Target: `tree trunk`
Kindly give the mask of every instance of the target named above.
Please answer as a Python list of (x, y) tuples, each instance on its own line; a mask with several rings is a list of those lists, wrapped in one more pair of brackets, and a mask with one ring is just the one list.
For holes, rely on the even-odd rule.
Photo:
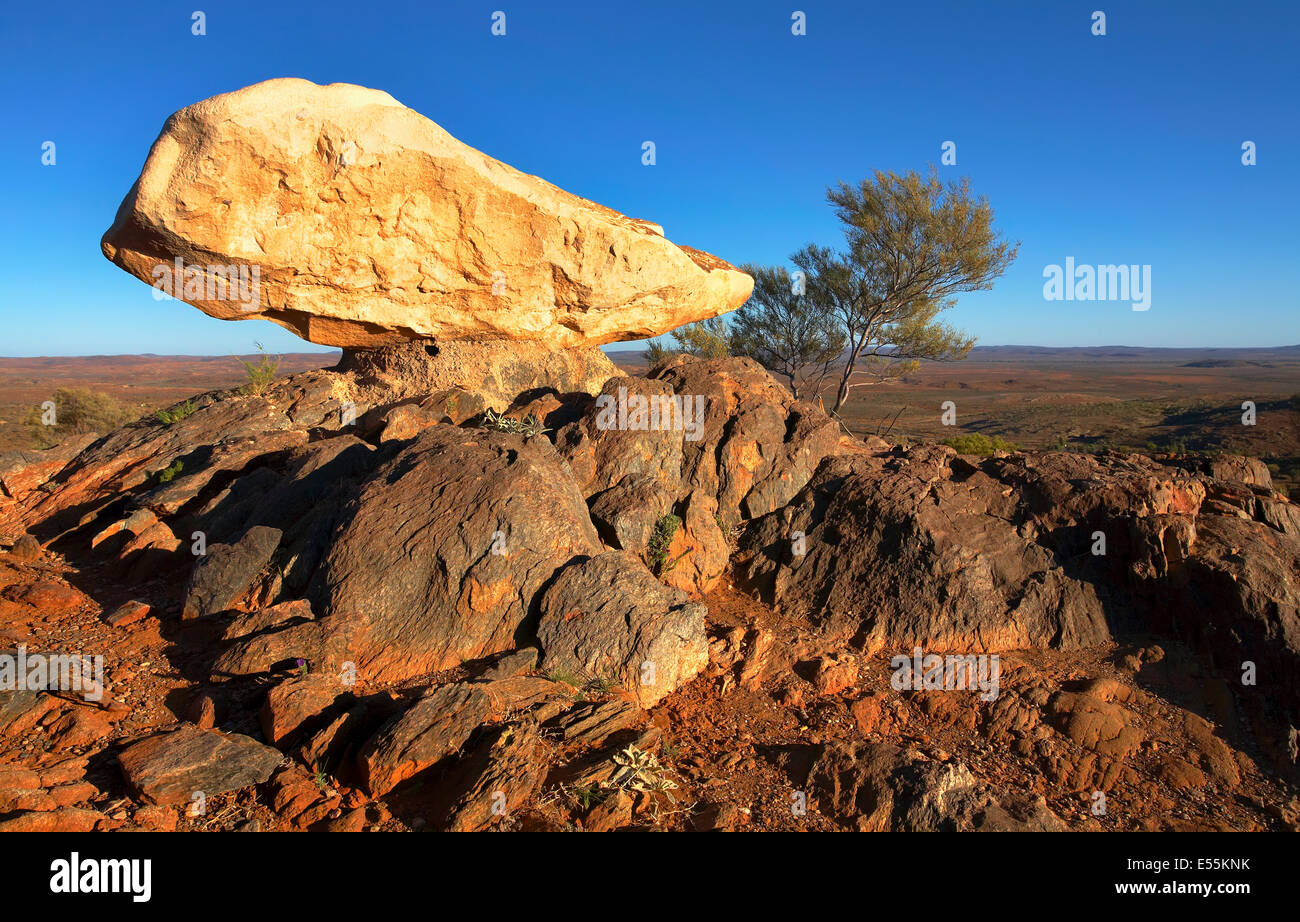
[(864, 343), (859, 343), (853, 347), (845, 363), (844, 371), (841, 377), (837, 390), (835, 403), (832, 410), (837, 415), (849, 396), (849, 382)]

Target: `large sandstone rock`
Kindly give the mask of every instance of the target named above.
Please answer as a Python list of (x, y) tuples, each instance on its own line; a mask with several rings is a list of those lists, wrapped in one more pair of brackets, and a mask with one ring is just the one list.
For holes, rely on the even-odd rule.
[(316, 343), (367, 348), (412, 339), (502, 339), (542, 341), (556, 347), (590, 346), (660, 334), (690, 321), (716, 316), (739, 307), (750, 295), (753, 279), (714, 256), (668, 242), (659, 226), (624, 216), (501, 163), (456, 140), (434, 123), (382, 92), (346, 84), (319, 86), (301, 79), (276, 79), (204, 100), (171, 115), (101, 245), (107, 258), (153, 286), (158, 266), (243, 267), (258, 269), (256, 298), (232, 295), (206, 283), (168, 291), (216, 318), (263, 316)]

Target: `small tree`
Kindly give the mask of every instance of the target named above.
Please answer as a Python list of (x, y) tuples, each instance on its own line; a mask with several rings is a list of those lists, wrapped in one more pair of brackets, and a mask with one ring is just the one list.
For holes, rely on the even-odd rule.
[(645, 353), (647, 363), (652, 367), (680, 353), (707, 358), (719, 358), (731, 355), (730, 336), (726, 322), (722, 317), (715, 317), (687, 324), (670, 332), (674, 345), (665, 345), (656, 338), (648, 341)]
[(865, 361), (876, 380), (895, 375), (922, 359), (949, 360), (966, 356), (974, 340), (935, 320), (938, 313), (953, 306), (957, 293), (990, 288), (1015, 258), (1019, 246), (1005, 241), (993, 227), (993, 212), (986, 199), (974, 197), (967, 179), (945, 185), (932, 167), (927, 178), (912, 170), (904, 175), (881, 171), (853, 186), (842, 182), (828, 190), (827, 198), (844, 226), (847, 250), (843, 256), (813, 245), (795, 255), (795, 263), (807, 273), (809, 291), (819, 303), (829, 304), (843, 328), (848, 343), (834, 407), (837, 412), (848, 399), (859, 364)]
[(255, 363), (238, 356), (235, 357), (244, 367), (248, 380), (241, 388), (241, 392), (247, 395), (263, 396), (278, 376), (280, 361), (279, 355), (273, 358), (268, 355), (260, 343), (254, 343), (259, 353), (259, 360)]
[(807, 390), (818, 391), (822, 381), (843, 350), (847, 341), (829, 305), (816, 301), (821, 292), (814, 287), (812, 296), (808, 295), (806, 283), (798, 287), (784, 267), (775, 268), (747, 265), (742, 270), (753, 276), (755, 283), (752, 296), (731, 318), (731, 347), (735, 354), (751, 357), (770, 371), (785, 377), (795, 399), (805, 398)]

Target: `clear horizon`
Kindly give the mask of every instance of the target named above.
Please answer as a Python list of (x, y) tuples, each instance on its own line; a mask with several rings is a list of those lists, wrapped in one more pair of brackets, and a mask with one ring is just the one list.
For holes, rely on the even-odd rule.
[[(98, 244), (168, 114), (204, 98), (281, 75), (384, 89), (476, 149), (596, 202), (663, 225), (669, 238), (739, 263), (788, 265), (787, 255), (810, 241), (837, 247), (842, 238), (823, 193), (835, 180), (857, 181), (874, 171), (938, 168), (944, 180), (970, 176), (975, 192), (988, 196), (1005, 236), (1023, 242), (1020, 257), (992, 291), (963, 295), (945, 319), (989, 345), (1019, 342), (1045, 347), (1274, 348), (1300, 342), (1300, 229), (1293, 218), (1300, 195), (1300, 129), (1293, 112), (1300, 81), (1300, 6), (1273, 1), (1226, 10), (1212, 3), (1143, 2), (1108, 10), (1106, 36), (1091, 34), (1091, 6), (950, 2), (866, 8), (846, 3), (807, 9), (807, 35), (793, 36), (789, 9), (665, 2), (626, 10), (582, 2), (509, 10), (506, 36), (490, 35), (490, 7), (442, 11), (405, 3), (378, 5), (344, 31), (335, 26), (352, 7), (323, 1), (305, 18), (264, 4), (232, 3), (207, 11), (207, 35), (191, 35), (190, 11), (156, 1), (123, 8), (78, 4), (8, 10), (4, 80), (9, 124), (0, 154), (11, 218), (0, 231), (0, 353), (11, 356), (248, 354), (257, 342), (278, 353), (325, 351), (265, 321), (219, 322), (180, 302), (154, 300), (152, 289), (105, 261)], [(1150, 266), (1151, 305), (1145, 312), (1116, 301), (1045, 301), (1044, 271), (1069, 259), (1082, 264)], [(642, 141), (656, 143), (657, 164), (641, 165)], [(941, 164), (945, 141), (956, 143), (957, 165)], [(1255, 143), (1257, 165), (1242, 165), (1242, 144)], [(626, 52), (647, 47), (658, 52), (629, 65)], [(56, 164), (41, 164), (46, 141), (55, 142)], [(556, 60), (581, 60), (581, 68), (555, 68)]]

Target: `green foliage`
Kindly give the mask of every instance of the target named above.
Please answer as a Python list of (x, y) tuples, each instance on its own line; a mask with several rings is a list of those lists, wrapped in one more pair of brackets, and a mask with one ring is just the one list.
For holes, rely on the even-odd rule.
[(669, 551), (673, 538), (683, 522), (677, 515), (666, 514), (657, 521), (648, 543), (646, 551), (650, 568), (657, 575), (670, 571), (681, 558), (670, 560)]
[(85, 389), (71, 388), (58, 388), (53, 395), (53, 424), (44, 424), (47, 408), (40, 406), (31, 408), (21, 421), (38, 445), (46, 447), (57, 444), (69, 436), (109, 432), (140, 417), (139, 409), (123, 403), (106, 394)]
[(256, 347), (260, 355), (259, 360), (255, 363), (237, 356), (235, 357), (244, 367), (248, 380), (239, 390), (242, 394), (254, 396), (262, 396), (267, 390), (277, 377), (280, 363), (280, 357), (272, 357), (267, 354), (261, 344), (257, 342)]
[(990, 288), (1015, 258), (1019, 245), (1005, 242), (993, 227), (993, 212), (986, 199), (973, 196), (968, 179), (944, 184), (933, 167), (926, 177), (912, 170), (902, 175), (881, 170), (854, 186), (841, 182), (828, 190), (827, 198), (844, 227), (846, 249), (843, 255), (811, 244), (792, 258), (807, 275), (810, 298), (831, 306), (848, 339), (847, 352), (836, 397), (835, 411), (847, 400), (860, 362), (876, 380), (902, 375), (922, 359), (949, 360), (966, 356), (975, 341), (935, 319), (939, 313), (953, 306), (958, 293)]
[(830, 304), (820, 297), (824, 289), (814, 288), (811, 297), (806, 291), (798, 292), (790, 273), (784, 268), (747, 265), (741, 268), (755, 279), (752, 297), (732, 316), (730, 345), (733, 354), (749, 356), (770, 371), (785, 377), (795, 398), (803, 397), (809, 385), (816, 387), (845, 348), (847, 339), (837, 323)]
[(576, 689), (580, 689), (585, 683), (585, 679), (573, 671), (558, 667), (548, 671), (545, 676), (551, 681), (568, 685)]
[(646, 360), (650, 366), (654, 366), (681, 353), (708, 359), (725, 357), (732, 354), (731, 339), (726, 320), (722, 317), (715, 317), (687, 324), (670, 332), (673, 345), (666, 345), (658, 340), (651, 340), (647, 343)]
[(951, 447), (960, 454), (969, 455), (990, 456), (999, 451), (1010, 452), (1018, 450), (1018, 446), (996, 435), (989, 437), (978, 433), (957, 436), (944, 440), (943, 444)]
[(611, 779), (611, 784), (621, 789), (642, 793), (667, 793), (677, 788), (677, 784), (669, 778), (669, 773), (654, 754), (640, 749), (634, 745), (628, 745), (622, 750), (614, 754), (612, 760), (617, 767)]
[(487, 409), (479, 428), (517, 434), (529, 437), (540, 435), (551, 431), (544, 427), (543, 420), (531, 412), (522, 419), (495, 413), (492, 409)]
[(159, 473), (159, 483), (170, 483), (183, 469), (183, 462), (177, 459), (175, 462)]
[(596, 782), (576, 785), (570, 790), (574, 800), (582, 810), (586, 811), (606, 800), (612, 792), (603, 790)]
[(155, 418), (166, 426), (184, 419), (193, 414), (199, 408), (192, 400), (188, 399), (183, 402), (167, 409), (161, 409), (155, 412)]

